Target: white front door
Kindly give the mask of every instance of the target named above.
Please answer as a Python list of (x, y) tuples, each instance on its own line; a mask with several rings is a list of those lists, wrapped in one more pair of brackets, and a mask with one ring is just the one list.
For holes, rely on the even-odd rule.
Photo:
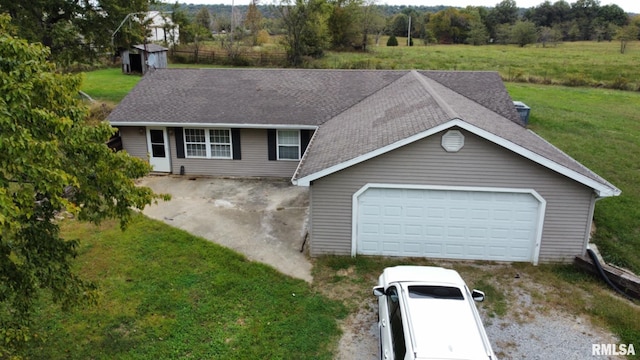
[(171, 166), (169, 152), (169, 146), (166, 128), (147, 128), (147, 137), (148, 151), (150, 155), (149, 160), (154, 172), (171, 172)]
[(536, 262), (536, 243), (541, 214), (539, 201), (529, 193), (480, 191), (442, 190), (397, 188), (370, 188), (358, 196), (357, 223), (357, 254), (485, 260), (492, 260)]

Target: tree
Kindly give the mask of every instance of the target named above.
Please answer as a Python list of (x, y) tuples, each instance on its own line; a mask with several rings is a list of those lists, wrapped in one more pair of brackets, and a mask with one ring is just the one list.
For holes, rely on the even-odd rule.
[(638, 40), (638, 38), (640, 35), (640, 31), (639, 27), (633, 24), (630, 24), (619, 29), (616, 35), (617, 39), (619, 39), (621, 43), (620, 49), (620, 53), (623, 54), (625, 53), (627, 44), (630, 41)]
[(334, 49), (346, 49), (355, 45), (358, 46), (362, 38), (360, 22), (362, 15), (362, 0), (332, 0), (328, 3), (331, 5), (331, 11), (328, 20), (328, 28), (331, 39), (331, 44)]
[(195, 22), (194, 22), (197, 26), (210, 30), (212, 24), (211, 15), (207, 7), (203, 5), (198, 12), (195, 17)]
[(517, 44), (521, 47), (530, 44), (535, 43), (537, 39), (537, 33), (536, 28), (534, 23), (530, 21), (523, 21), (519, 20), (512, 26), (511, 31), (511, 42)]
[(474, 20), (471, 21), (470, 29), (468, 33), (467, 40), (468, 43), (474, 45), (484, 45), (488, 42), (489, 38), (489, 34), (487, 30), (485, 25), (479, 20)]
[[(0, 12), (5, 12), (10, 15), (12, 24), (16, 27), (17, 35), (32, 42), (40, 42), (50, 48), (50, 59), (64, 66), (70, 66), (76, 63), (91, 63), (101, 54), (117, 48), (126, 48), (135, 43), (141, 42), (145, 37), (145, 29), (142, 23), (143, 14), (148, 10), (149, 0), (104, 0), (90, 1), (68, 0), (32, 0), (26, 1), (0, 0)], [(113, 33), (118, 26), (129, 14), (132, 21), (135, 17), (137, 26), (123, 26), (117, 34), (112, 37)]]
[(324, 0), (282, 0), (276, 10), (282, 23), (284, 30), (283, 44), (286, 50), (289, 63), (294, 66), (302, 65), (303, 56), (319, 57), (323, 55), (324, 51), (327, 47), (329, 40), (327, 25), (328, 9)]
[(375, 34), (375, 43), (378, 44), (379, 38), (385, 29), (386, 21), (381, 12), (380, 7), (375, 4), (375, 0), (365, 1), (363, 5), (362, 19), (361, 23), (362, 31), (362, 50), (367, 52), (367, 47), (369, 42), (368, 37), (369, 34)]
[(258, 45), (258, 37), (259, 33), (262, 28), (262, 15), (260, 11), (257, 6), (258, 4), (258, 0), (252, 0), (248, 7), (247, 14), (245, 20), (245, 25), (248, 29), (250, 34), (253, 46)]
[(86, 109), (77, 98), (81, 76), (60, 74), (54, 65), (46, 60), (50, 54), (49, 49), (41, 44), (30, 44), (25, 40), (16, 37), (7, 15), (0, 16), (0, 109), (0, 183), (0, 358), (10, 357), (14, 351), (28, 342), (31, 335), (29, 328), (34, 305), (44, 293), (48, 293), (55, 302), (64, 308), (96, 299), (95, 285), (78, 277), (72, 269), (72, 260), (77, 254), (78, 241), (61, 238), (57, 217), (61, 213), (73, 214), (77, 219), (97, 224), (108, 218), (118, 218), (123, 228), (131, 218), (131, 208), (142, 209), (158, 197), (149, 188), (136, 186), (133, 180), (147, 174), (150, 169), (146, 162), (132, 157), (125, 152), (113, 152), (104, 144), (115, 131), (105, 122), (88, 122)]
[(392, 34), (388, 39), (386, 45), (387, 46), (398, 46), (398, 42), (396, 36)]

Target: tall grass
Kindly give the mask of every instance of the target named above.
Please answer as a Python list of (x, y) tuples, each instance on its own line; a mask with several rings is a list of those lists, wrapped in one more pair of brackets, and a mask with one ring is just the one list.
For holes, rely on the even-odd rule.
[[(586, 86), (603, 87), (626, 90), (640, 90), (640, 74), (637, 69), (637, 65), (640, 61), (640, 41), (630, 44), (625, 54), (619, 54), (619, 42), (576, 42), (562, 43), (553, 47), (529, 46), (522, 48), (512, 45), (493, 45), (481, 46), (459, 45), (443, 45), (386, 47), (384, 38), (380, 46), (370, 46), (370, 52), (362, 53), (328, 52), (324, 58), (309, 61), (308, 66), (318, 68), (361, 69), (416, 69), (439, 70), (478, 70), (499, 72), (504, 80), (508, 81), (538, 83), (573, 86)], [(401, 44), (403, 39), (398, 39)]]

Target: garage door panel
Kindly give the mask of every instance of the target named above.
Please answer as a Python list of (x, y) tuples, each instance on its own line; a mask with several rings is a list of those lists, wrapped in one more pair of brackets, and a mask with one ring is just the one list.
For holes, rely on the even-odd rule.
[(356, 229), (357, 252), (361, 254), (411, 256), (518, 261), (532, 261), (534, 252), (539, 202), (529, 193), (507, 193), (484, 191), (432, 190), (420, 189), (389, 189), (369, 188), (358, 197), (358, 207)]

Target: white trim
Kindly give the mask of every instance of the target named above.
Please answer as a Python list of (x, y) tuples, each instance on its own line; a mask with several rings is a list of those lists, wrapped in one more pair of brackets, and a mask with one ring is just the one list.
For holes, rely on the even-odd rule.
[(459, 119), (454, 119), (445, 123), (409, 137), (346, 161), (293, 181), (295, 185), (305, 186), (309, 186), (312, 181), (352, 166), (378, 156), (445, 130), (456, 126), (488, 140), (496, 144), (506, 148), (530, 160), (570, 178), (591, 188), (596, 192), (599, 197), (603, 197), (618, 196), (621, 191), (615, 187), (611, 188), (597, 181), (580, 174), (575, 171), (554, 162), (521, 146)]
[(266, 129), (280, 129), (303, 130), (314, 130), (318, 129), (318, 126), (310, 125), (297, 125), (275, 124), (247, 124), (225, 123), (192, 123), (170, 122), (151, 122), (147, 121), (135, 122), (119, 122), (115, 121), (113, 122), (109, 122), (111, 126), (116, 127), (122, 126), (123, 127), (129, 126), (134, 127), (144, 126), (153, 127), (166, 127), (201, 128), (233, 128)]
[(357, 253), (357, 231), (358, 209), (358, 198), (367, 190), (371, 188), (404, 189), (432, 190), (453, 191), (499, 192), (506, 193), (513, 193), (530, 194), (539, 202), (534, 251), (532, 261), (534, 265), (538, 265), (539, 254), (541, 245), (542, 233), (546, 208), (546, 200), (534, 189), (517, 188), (487, 187), (456, 186), (423, 185), (409, 184), (367, 183), (358, 190), (352, 195), (352, 226), (351, 256), (355, 257)]
[[(279, 161), (300, 161), (301, 157), (301, 132), (300, 130), (288, 129), (276, 129), (276, 159)], [(298, 151), (298, 155), (296, 159), (288, 158), (281, 158), (280, 155), (280, 146), (289, 147), (294, 147), (294, 145), (286, 144), (281, 145), (279, 142), (279, 135), (280, 131), (295, 131), (297, 132), (298, 142), (297, 147)]]
[[(221, 159), (228, 160), (233, 159), (233, 138), (231, 129), (227, 128), (212, 128), (208, 127), (206, 128), (186, 127), (182, 129), (184, 142), (183, 140), (185, 158), (192, 159)], [(205, 148), (206, 156), (190, 156), (188, 155), (186, 135), (186, 130), (204, 130)], [(210, 130), (223, 130), (228, 132), (229, 138), (229, 143), (212, 143), (210, 137), (211, 137)], [(212, 145), (228, 145), (230, 151), (229, 156), (213, 156), (211, 148)], [(188, 143), (191, 144), (203, 144), (201, 143)]]
[[(171, 173), (171, 158), (169, 140), (167, 128), (163, 127), (146, 127), (146, 136), (148, 156), (149, 165), (154, 166), (158, 164), (153, 164), (154, 160), (152, 159), (166, 159), (159, 165), (165, 166), (165, 164), (167, 168), (155, 169), (155, 168), (151, 171), (158, 172)], [(158, 130), (162, 131), (163, 137), (163, 142), (165, 154), (165, 158), (157, 158), (153, 156), (153, 152), (151, 138), (151, 130)]]

